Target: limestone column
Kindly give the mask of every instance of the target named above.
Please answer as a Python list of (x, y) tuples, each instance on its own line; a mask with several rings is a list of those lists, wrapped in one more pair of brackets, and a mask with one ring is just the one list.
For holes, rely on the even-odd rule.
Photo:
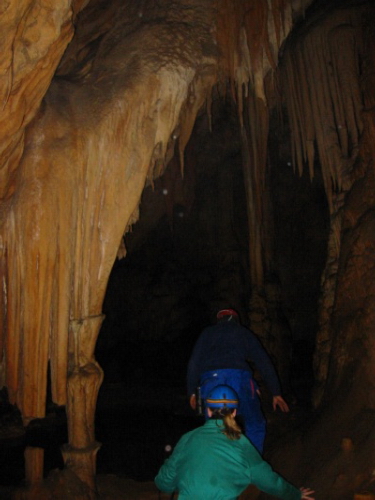
[(94, 351), (97, 338), (104, 315), (70, 321), (69, 338), (69, 361), (67, 391), (67, 411), (69, 443), (63, 446), (62, 450), (65, 466), (69, 469), (90, 488), (91, 492), (89, 498), (93, 499), (97, 497), (95, 484), (96, 464), (96, 455), (101, 445), (95, 439), (95, 412), (98, 393), (103, 379), (103, 371), (94, 358)]

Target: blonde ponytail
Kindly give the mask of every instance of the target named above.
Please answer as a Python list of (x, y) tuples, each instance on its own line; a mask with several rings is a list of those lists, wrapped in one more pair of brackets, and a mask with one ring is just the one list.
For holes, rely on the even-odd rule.
[(228, 439), (233, 440), (238, 440), (242, 433), (241, 429), (237, 423), (233, 414), (235, 409), (222, 407), (224, 408), (214, 408), (210, 409), (212, 412), (212, 418), (217, 420), (222, 419), (224, 426), (223, 434), (225, 434)]

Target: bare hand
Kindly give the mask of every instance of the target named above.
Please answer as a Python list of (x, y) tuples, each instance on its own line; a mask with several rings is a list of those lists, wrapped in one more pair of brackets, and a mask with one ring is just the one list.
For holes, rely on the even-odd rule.
[(278, 395), (279, 396), (273, 396), (273, 408), (274, 412), (278, 406), (282, 412), (289, 412), (289, 407), (287, 403), (285, 401), (282, 396)]
[(196, 395), (194, 394), (193, 393), (190, 397), (190, 398), (189, 402), (191, 407), (195, 412), (197, 403), (196, 399)]
[(316, 499), (312, 496), (315, 492), (312, 490), (311, 489), (302, 487), (301, 489), (300, 487), (301, 493), (301, 500), (314, 500)]

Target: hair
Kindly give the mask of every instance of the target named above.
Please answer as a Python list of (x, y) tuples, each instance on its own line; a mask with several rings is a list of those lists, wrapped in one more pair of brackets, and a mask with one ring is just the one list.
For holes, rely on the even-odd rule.
[(209, 408), (212, 412), (212, 416), (209, 418), (219, 420), (220, 418), (223, 422), (224, 426), (223, 434), (225, 434), (228, 439), (233, 440), (238, 440), (242, 433), (241, 429), (237, 423), (233, 415), (234, 408), (223, 407), (221, 408)]

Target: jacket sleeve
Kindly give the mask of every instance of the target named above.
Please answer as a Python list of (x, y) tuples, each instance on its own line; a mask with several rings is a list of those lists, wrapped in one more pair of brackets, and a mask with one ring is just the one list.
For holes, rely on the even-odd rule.
[(260, 373), (265, 383), (273, 396), (280, 395), (281, 391), (279, 380), (274, 366), (268, 354), (262, 345), (260, 341), (252, 331), (248, 331), (247, 339), (248, 345), (248, 358), (253, 362)]
[(169, 458), (165, 460), (154, 480), (156, 485), (159, 490), (167, 493), (171, 493), (177, 490), (178, 482), (178, 472), (177, 465), (180, 454), (180, 450), (183, 450), (184, 446), (184, 441), (185, 437), (183, 435), (177, 444), (172, 454)]
[(195, 393), (197, 386), (198, 388), (202, 368), (200, 361), (204, 352), (204, 345), (203, 339), (204, 337), (202, 333), (196, 343), (194, 347), (190, 358), (188, 363), (187, 372), (187, 386), (188, 396)]
[(172, 493), (176, 488), (176, 472), (172, 462), (171, 464), (171, 459), (167, 459), (162, 466), (159, 471), (154, 481), (156, 485), (159, 490), (168, 493)]
[(248, 454), (250, 475), (250, 483), (258, 487), (261, 491), (283, 500), (301, 500), (301, 491), (286, 480), (272, 469), (269, 463), (265, 461), (256, 450), (250, 450)]

